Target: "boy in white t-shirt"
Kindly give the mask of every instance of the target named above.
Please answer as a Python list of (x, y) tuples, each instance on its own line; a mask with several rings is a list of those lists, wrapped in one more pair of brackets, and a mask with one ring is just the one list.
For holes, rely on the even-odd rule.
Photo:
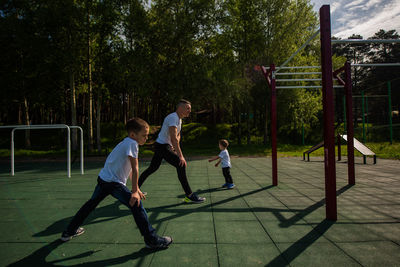
[(222, 185), (223, 188), (231, 189), (235, 187), (230, 171), (231, 165), (229, 153), (227, 149), (228, 145), (229, 147), (229, 143), (226, 139), (222, 139), (220, 140), (219, 141), (219, 147), (221, 151), (219, 155), (211, 159), (209, 159), (209, 163), (210, 162), (220, 159), (219, 160), (215, 165), (216, 168), (221, 162), (223, 164), (221, 164), (223, 175), (225, 179), (225, 184)]
[[(92, 196), (80, 209), (71, 221), (66, 229), (62, 234), (61, 241), (67, 241), (74, 237), (84, 233), (84, 229), (80, 226), (88, 216), (105, 197), (111, 195), (130, 209), (137, 225), (144, 239), (146, 247), (153, 249), (160, 249), (167, 248), (172, 242), (172, 238), (167, 236), (161, 237), (156, 234), (154, 229), (149, 222), (146, 211), (143, 206), (141, 199), (145, 198), (138, 185), (138, 176), (139, 172), (138, 163), (138, 145), (143, 145), (148, 138), (149, 126), (145, 121), (139, 118), (133, 118), (128, 121), (126, 125), (128, 136), (116, 146), (108, 156), (104, 166), (101, 170), (98, 177), (96, 186)], [(132, 191), (126, 187), (127, 178), (132, 175)]]

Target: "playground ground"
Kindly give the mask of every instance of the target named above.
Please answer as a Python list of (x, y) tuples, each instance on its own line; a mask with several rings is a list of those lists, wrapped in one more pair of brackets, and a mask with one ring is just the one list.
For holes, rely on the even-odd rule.
[[(79, 175), (79, 165), (75, 162), (71, 179), (66, 178), (66, 162), (21, 162), (16, 164), (16, 176), (9, 176), (9, 162), (0, 162), (0, 266), (239, 266), (400, 266), (400, 161), (378, 159), (377, 165), (372, 165), (370, 158), (367, 165), (362, 165), (362, 158), (356, 158), (356, 186), (347, 186), (347, 163), (337, 162), (337, 193), (338, 221), (325, 221), (324, 190), (324, 167), (322, 158), (311, 158), (311, 162), (304, 162), (299, 158), (282, 158), (278, 159), (279, 173), (279, 186), (271, 187), (271, 158), (232, 158), (232, 174), (237, 187), (231, 190), (220, 190), (223, 180), (221, 170), (205, 159), (190, 160), (188, 168), (189, 180), (193, 190), (208, 199), (204, 204), (184, 204), (182, 191), (174, 170), (171, 166), (163, 164), (157, 173), (147, 180), (142, 189), (149, 193), (144, 203), (151, 222), (159, 234), (173, 236), (174, 242), (169, 248), (161, 251), (150, 251), (144, 247), (143, 241), (128, 209), (109, 197), (92, 213), (83, 226), (87, 230), (84, 234), (65, 243), (59, 241), (60, 234), (77, 210), (90, 196), (94, 188), (98, 172), (104, 162), (87, 162), (84, 176)], [(149, 163), (145, 161), (139, 164), (142, 171)]]

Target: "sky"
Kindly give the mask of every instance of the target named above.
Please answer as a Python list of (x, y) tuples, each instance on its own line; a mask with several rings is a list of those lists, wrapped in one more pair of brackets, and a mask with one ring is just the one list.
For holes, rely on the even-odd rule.
[(344, 39), (354, 34), (359, 34), (365, 39), (372, 36), (381, 29), (386, 31), (395, 29), (398, 34), (400, 34), (400, 0), (318, 0), (311, 0), (311, 3), (314, 4), (314, 9), (317, 13), (322, 5), (329, 4), (331, 12), (332, 35)]

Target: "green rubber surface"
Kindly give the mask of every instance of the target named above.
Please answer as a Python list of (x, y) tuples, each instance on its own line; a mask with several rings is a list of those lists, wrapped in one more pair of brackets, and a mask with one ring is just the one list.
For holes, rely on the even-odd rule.
[[(191, 189), (208, 200), (201, 204), (183, 203), (184, 194), (173, 166), (163, 163), (158, 171), (148, 178), (141, 189), (149, 193), (143, 202), (150, 220), (159, 235), (171, 235), (174, 241), (167, 250), (153, 251), (145, 248), (143, 240), (128, 209), (109, 195), (84, 222), (85, 234), (64, 243), (59, 240), (61, 233), (77, 211), (92, 194), (102, 162), (86, 162), (85, 175), (80, 175), (78, 163), (74, 163), (71, 178), (66, 177), (66, 162), (16, 162), (14, 177), (10, 176), (9, 162), (0, 162), (0, 266), (228, 266), (400, 266), (400, 161), (379, 159), (377, 165), (362, 164), (362, 158), (356, 158), (356, 186), (347, 186), (347, 162), (336, 162), (338, 221), (325, 220), (325, 187), (323, 158), (315, 158), (310, 162), (304, 162), (299, 158), (278, 158), (278, 186), (272, 186), (271, 158), (232, 158), (231, 172), (236, 188), (229, 190), (220, 188), (224, 181), (221, 170), (205, 159), (188, 160), (187, 172)], [(140, 172), (149, 165), (149, 161), (140, 161)]]

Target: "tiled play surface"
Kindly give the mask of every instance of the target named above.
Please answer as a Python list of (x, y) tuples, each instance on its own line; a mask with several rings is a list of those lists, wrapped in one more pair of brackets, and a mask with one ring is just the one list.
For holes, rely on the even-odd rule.
[[(361, 158), (356, 159), (356, 186), (347, 186), (347, 164), (337, 162), (337, 188), (338, 220), (334, 222), (325, 220), (324, 189), (324, 168), (322, 158), (313, 158), (311, 162), (304, 162), (299, 158), (279, 158), (279, 186), (271, 187), (271, 158), (233, 158), (231, 172), (237, 187), (231, 190), (220, 189), (224, 181), (221, 170), (205, 159), (189, 161), (187, 172), (192, 189), (208, 199), (204, 204), (186, 204), (182, 202), (183, 192), (173, 167), (163, 164), (157, 172), (148, 178), (141, 190), (149, 192), (144, 204), (151, 222), (159, 234), (173, 236), (174, 242), (169, 249), (160, 251), (151, 251), (147, 249), (128, 209), (110, 196), (92, 213), (83, 226), (87, 230), (84, 234), (66, 243), (59, 241), (60, 233), (81, 205), (91, 196), (102, 162), (86, 164), (86, 175), (80, 176), (78, 165), (74, 166), (71, 179), (66, 178), (66, 163), (51, 162), (21, 163), (16, 165), (16, 176), (10, 177), (8, 163), (0, 163), (0, 266), (230, 266), (400, 266), (400, 161), (378, 159), (378, 165), (363, 165)], [(140, 162), (141, 172), (148, 166), (148, 161)]]

